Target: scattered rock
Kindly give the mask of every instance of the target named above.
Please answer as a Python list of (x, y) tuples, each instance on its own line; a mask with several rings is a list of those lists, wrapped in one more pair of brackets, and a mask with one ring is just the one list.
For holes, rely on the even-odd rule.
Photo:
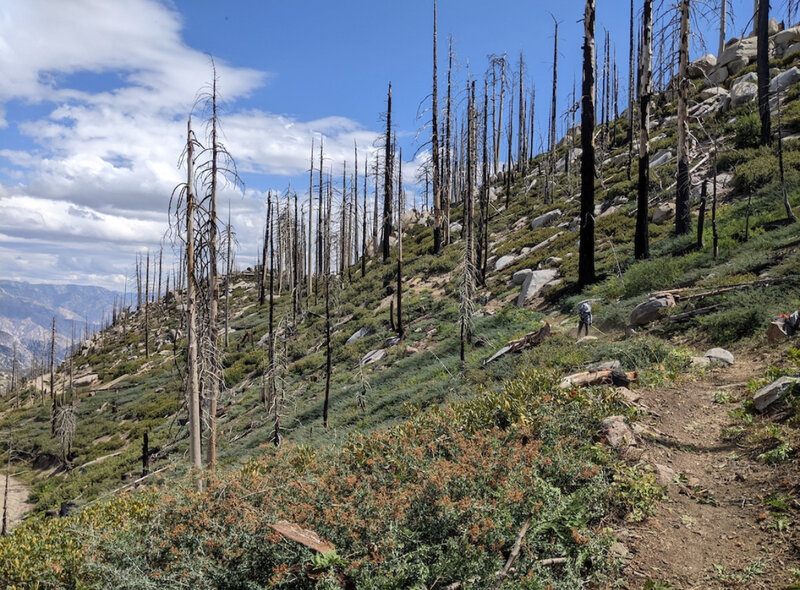
[(724, 82), (729, 76), (729, 72), (727, 67), (722, 66), (715, 69), (709, 74), (708, 78), (708, 82), (713, 85), (716, 86)]
[(395, 346), (400, 343), (400, 338), (396, 336), (387, 339), (384, 343), (383, 349), (384, 348), (388, 348), (394, 346)]
[(687, 72), (688, 76), (693, 79), (705, 77), (717, 64), (717, 60), (715, 56), (711, 54), (709, 54), (700, 58), (689, 64)]
[(386, 354), (386, 351), (382, 349), (379, 349), (368, 352), (361, 360), (360, 363), (362, 366), (374, 363), (384, 358)]
[(717, 363), (727, 365), (732, 365), (734, 362), (734, 355), (725, 349), (717, 347), (718, 348), (713, 348), (707, 351), (704, 356), (709, 359), (711, 363)]
[(731, 69), (729, 65), (734, 62), (740, 62), (744, 61), (745, 66), (756, 57), (757, 51), (757, 40), (755, 36), (749, 38), (741, 39), (736, 42), (732, 43), (726, 47), (718, 58), (717, 63), (718, 67), (726, 66)]
[(651, 299), (636, 306), (631, 313), (629, 324), (635, 326), (642, 326), (658, 319), (663, 315), (665, 309), (675, 305), (674, 298), (670, 295), (656, 297)]
[(673, 218), (675, 214), (675, 203), (663, 203), (654, 209), (652, 215), (652, 222), (656, 224), (661, 224)]
[(346, 344), (351, 344), (369, 335), (369, 331), (366, 327), (362, 327), (350, 336), (346, 342)]
[(87, 386), (99, 381), (99, 376), (95, 373), (88, 373), (90, 374), (83, 375), (79, 377), (76, 377), (73, 381), (74, 386), (79, 387), (83, 386)]
[(555, 267), (561, 265), (563, 261), (563, 259), (559, 257), (549, 257), (544, 261), (544, 265), (550, 267)]
[(548, 226), (562, 215), (562, 211), (560, 209), (556, 209), (539, 216), (533, 219), (531, 223), (532, 229), (536, 229), (542, 227)]
[(668, 149), (663, 149), (652, 157), (650, 161), (649, 166), (651, 168), (657, 167), (665, 164), (672, 159), (673, 155), (672, 150)]
[(705, 368), (711, 365), (711, 361), (708, 357), (701, 357), (693, 356), (691, 359), (691, 366), (695, 368)]
[(463, 227), (460, 223), (454, 222), (450, 224), (449, 230), (451, 235), (462, 232)]
[(621, 387), (616, 388), (617, 393), (622, 397), (625, 402), (632, 405), (637, 405), (640, 401), (642, 396), (626, 387)]
[[(769, 39), (776, 48), (781, 47), (788, 47), (792, 46), (800, 41), (800, 26), (794, 26), (777, 33)], [(785, 52), (783, 56), (787, 56)]]
[(587, 369), (591, 371), (597, 371), (603, 369), (621, 369), (621, 364), (619, 360), (613, 359), (615, 360), (608, 360), (592, 363), (587, 366)]
[(498, 271), (502, 270), (510, 265), (515, 261), (516, 257), (512, 255), (504, 255), (497, 260), (494, 265), (494, 270)]
[(700, 93), (701, 98), (705, 100), (710, 98), (729, 97), (730, 93), (724, 88), (719, 86), (716, 86), (704, 89)]
[(731, 105), (735, 107), (742, 105), (755, 100), (757, 96), (757, 75), (752, 72), (733, 82), (730, 93), (731, 99)]
[(780, 399), (797, 384), (800, 383), (800, 378), (796, 377), (784, 376), (772, 383), (760, 389), (753, 397), (754, 406), (760, 411), (764, 410), (772, 404)]
[(608, 417), (602, 420), (601, 425), (608, 443), (611, 447), (623, 453), (627, 451), (629, 447), (637, 445), (637, 440), (633, 431), (626, 422), (624, 417), (618, 415)]
[(407, 356), (411, 356), (420, 352), (418, 348), (410, 346), (406, 346), (404, 352), (404, 356), (409, 357)]
[(612, 557), (619, 559), (627, 560), (631, 558), (630, 552), (625, 545), (619, 542), (614, 542), (609, 548), (609, 552)]
[(771, 94), (783, 93), (791, 86), (800, 81), (800, 70), (796, 66), (788, 70), (779, 74), (772, 79), (769, 86), (769, 90)]
[(513, 274), (512, 279), (512, 283), (515, 285), (523, 285), (528, 276), (534, 271), (531, 269), (524, 269), (517, 271)]
[(532, 271), (526, 278), (517, 301), (518, 307), (523, 307), (531, 299), (537, 295), (542, 289), (546, 285), (555, 279), (558, 275), (558, 271), (553, 269), (540, 270)]
[(602, 212), (597, 218), (601, 218), (612, 214), (615, 213), (620, 210), (620, 206), (618, 205), (612, 205)]
[(784, 58), (800, 53), (800, 43), (795, 43), (786, 49), (783, 55)]
[(654, 464), (655, 475), (658, 485), (664, 488), (668, 487), (675, 482), (676, 472), (670, 467), (659, 464)]

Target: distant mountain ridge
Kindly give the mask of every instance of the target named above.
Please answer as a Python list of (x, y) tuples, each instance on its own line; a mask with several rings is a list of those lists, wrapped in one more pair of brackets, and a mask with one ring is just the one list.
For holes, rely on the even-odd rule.
[(0, 371), (11, 371), (13, 349), (16, 344), (19, 368), (24, 371), (30, 368), (34, 360), (41, 357), (42, 347), (49, 348), (50, 333), (52, 318), (56, 318), (56, 360), (62, 359), (71, 340), (74, 327), (76, 341), (83, 340), (87, 325), (91, 333), (100, 328), (104, 317), (110, 313), (117, 293), (101, 287), (75, 285), (38, 284), (0, 279)]

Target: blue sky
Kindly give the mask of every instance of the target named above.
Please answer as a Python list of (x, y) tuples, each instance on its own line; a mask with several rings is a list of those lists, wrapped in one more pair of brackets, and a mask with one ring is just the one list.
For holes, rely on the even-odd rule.
[[(132, 272), (135, 253), (157, 249), (164, 240), (170, 191), (182, 176), (176, 164), (182, 148), (186, 119), (198, 90), (210, 80), (209, 53), (216, 59), (225, 106), (222, 122), (227, 145), (242, 170), (246, 192), (227, 191), (240, 246), (239, 266), (253, 264), (261, 230), (264, 198), (268, 189), (284, 190), (289, 183), (302, 195), (306, 190), (310, 139), (323, 133), (336, 178), (343, 159), (351, 159), (354, 139), (361, 150), (370, 151), (383, 123), (387, 84), (392, 81), (395, 129), (406, 159), (404, 177), (409, 179), (425, 154), (413, 158), (429, 135), (417, 136), (430, 114), (416, 115), (428, 105), (431, 76), (431, 1), (355, 0), (335, 3), (318, 1), (97, 0), (0, 0), (0, 212), (0, 277), (33, 281), (89, 283), (121, 289)], [(514, 65), (523, 50), (528, 70), (526, 84), (536, 84), (538, 126), (544, 130), (551, 78), (553, 16), (560, 21), (559, 110), (565, 110), (574, 79), (579, 83), (583, 0), (563, 0), (557, 3), (511, 1), (439, 0), (440, 80), (444, 81), (448, 36), (453, 34), (457, 58), (456, 91), (464, 87), (468, 71), (480, 78), (487, 68), (487, 55), (507, 53)], [(628, 1), (598, 0), (597, 39), (608, 29), (616, 46), (623, 96), (627, 85)], [(739, 36), (753, 2), (734, 0), (735, 21), (727, 37)], [(707, 45), (715, 50), (717, 32), (706, 32)], [(705, 53), (697, 38), (693, 40), (693, 56)], [(783, 1), (772, 8), (782, 12)], [(705, 29), (717, 27), (697, 21)]]

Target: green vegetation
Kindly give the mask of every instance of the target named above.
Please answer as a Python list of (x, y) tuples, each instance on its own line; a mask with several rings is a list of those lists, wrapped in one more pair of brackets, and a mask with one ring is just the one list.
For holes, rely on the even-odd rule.
[[(513, 177), (508, 209), (502, 187), (490, 221), (491, 260), (510, 253), (517, 258), (502, 272), (489, 271), (477, 294), (474, 344), (459, 361), (459, 269), (463, 256), (461, 236), (434, 257), (430, 225), (413, 226), (404, 239), (406, 341), (390, 346), (389, 302), (395, 287), (395, 266), (370, 259), (364, 277), (356, 266), (332, 281), (333, 362), (330, 429), (322, 426), (324, 383), (324, 310), (320, 283), (295, 318), (285, 291), (275, 306), (278, 386), (284, 399), (281, 448), (274, 447), (272, 419), (262, 401), (269, 310), (259, 305), (252, 271), (234, 277), (230, 345), (221, 355), (224, 383), (219, 415), (219, 472), (203, 493), (196, 492), (185, 467), (184, 338), (178, 297), (155, 307), (150, 360), (144, 357), (142, 313), (107, 331), (76, 365), (98, 374), (100, 383), (65, 394), (74, 401), (78, 424), (67, 465), (62, 465), (59, 441), (50, 434), (49, 392), (25, 389), (20, 409), (0, 399), (1, 444), (20, 457), (38, 514), (69, 500), (85, 507), (77, 516), (52, 521), (36, 515), (0, 543), (0, 579), (10, 587), (146, 588), (188, 585), (225, 588), (421, 588), (476, 579), (486, 586), (502, 568), (521, 527), (531, 524), (507, 588), (574, 588), (581, 584), (614, 585), (621, 565), (609, 553), (614, 522), (644, 519), (662, 495), (648, 466), (630, 466), (603, 442), (599, 421), (614, 413), (635, 421), (639, 415), (612, 388), (560, 389), (559, 378), (595, 362), (616, 359), (646, 387), (676, 379), (690, 370), (691, 349), (711, 344), (738, 347), (763, 343), (763, 330), (775, 316), (798, 308), (798, 224), (786, 223), (775, 150), (754, 144), (760, 122), (747, 105), (691, 125), (701, 151), (713, 151), (708, 136), (729, 138), (719, 146), (718, 214), (719, 254), (714, 256), (708, 205), (702, 247), (693, 235), (673, 236), (671, 221), (650, 225), (652, 259), (633, 260), (637, 160), (628, 163), (623, 120), (598, 157), (596, 248), (597, 284), (578, 290), (575, 221), (579, 211), (577, 175), (557, 173), (551, 202), (543, 203), (543, 177)], [(779, 405), (781, 421), (756, 413), (751, 404), (720, 389), (713, 400), (730, 408), (732, 422), (724, 435), (764, 464), (781, 466), (796, 458), (800, 442), (800, 392), (795, 388)], [(681, 288), (707, 294), (671, 309), (671, 315), (708, 307), (702, 314), (650, 327), (647, 334), (623, 335), (632, 309), (655, 291)], [(546, 291), (543, 307), (519, 309), (510, 276), (515, 270), (556, 267), (563, 281)], [(287, 540), (268, 526), (285, 519), (317, 532), (336, 546), (336, 552), (318, 554)], [(547, 319), (555, 332), (543, 345), (482, 365), (501, 346), (541, 327)], [(779, 532), (796, 525), (796, 508), (784, 489), (763, 500), (771, 525)], [(578, 302), (591, 298), (600, 340), (575, 346), (572, 316)], [(787, 190), (792, 207), (800, 207), (800, 141), (784, 143)], [(650, 192), (655, 202), (673, 199), (675, 162), (652, 168)], [(140, 474), (142, 436), (148, 432), (153, 475), (144, 491), (114, 493)], [(780, 375), (800, 372), (800, 352), (792, 348), (750, 388), (751, 392)], [(783, 124), (788, 131), (800, 129), (800, 89), (788, 92)], [(742, 584), (760, 572), (759, 561), (740, 570), (711, 572), (719, 582)], [(530, 220), (558, 207), (563, 213), (559, 227), (531, 228)], [(652, 151), (675, 147), (675, 125), (660, 126)], [(711, 163), (697, 156), (695, 178), (711, 178)], [(387, 355), (375, 364), (360, 365), (366, 353), (383, 347)], [(657, 117), (673, 116), (674, 104), (657, 104)], [(645, 589), (671, 589), (666, 581), (646, 580)], [(347, 345), (348, 337), (363, 327), (368, 335)], [(557, 235), (548, 248), (529, 249)], [(454, 206), (451, 221), (460, 221), (461, 209)], [(768, 276), (774, 283), (745, 286)], [(566, 561), (544, 565), (541, 560), (555, 557)], [(743, 288), (714, 294), (715, 290), (738, 285)]]

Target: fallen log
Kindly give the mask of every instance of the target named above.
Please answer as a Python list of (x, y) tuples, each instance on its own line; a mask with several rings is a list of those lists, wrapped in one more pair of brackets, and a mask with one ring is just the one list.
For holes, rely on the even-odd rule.
[(668, 294), (673, 296), (676, 301), (685, 301), (709, 297), (726, 293), (733, 291), (743, 290), (748, 288), (800, 280), (800, 277), (793, 275), (789, 276), (759, 279), (752, 281), (725, 286), (720, 288), (697, 293), (685, 293), (700, 288), (698, 287), (687, 287), (676, 289), (659, 291), (652, 294), (653, 297), (664, 296)]
[(564, 377), (560, 383), (560, 388), (567, 389), (577, 387), (583, 387), (599, 385), (606, 385), (625, 386), (638, 379), (638, 375), (637, 371), (625, 373), (615, 369), (608, 368), (594, 371), (588, 371), (579, 373)]
[(679, 322), (697, 315), (703, 314), (717, 309), (720, 305), (712, 305), (706, 307), (700, 308), (686, 312), (684, 312), (666, 317), (665, 321), (668, 323), (673, 322)]
[(538, 330), (527, 334), (522, 338), (510, 341), (493, 355), (482, 363), (484, 366), (510, 352), (516, 352), (539, 345), (547, 338), (551, 335), (551, 328), (549, 323), (545, 322), (543, 326)]

